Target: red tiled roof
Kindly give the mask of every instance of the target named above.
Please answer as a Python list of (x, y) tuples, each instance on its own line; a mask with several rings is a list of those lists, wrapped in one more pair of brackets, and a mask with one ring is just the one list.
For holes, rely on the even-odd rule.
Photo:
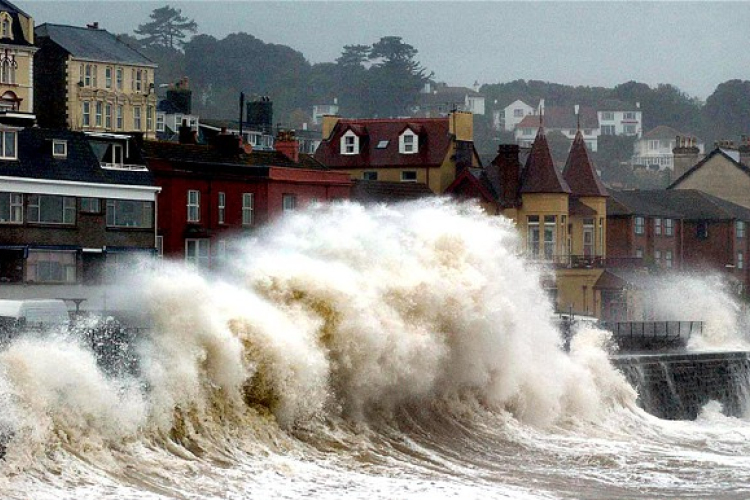
[[(339, 169), (365, 168), (412, 167), (439, 167), (445, 159), (451, 143), (449, 132), (449, 118), (418, 118), (412, 117), (405, 119), (364, 119), (360, 120), (342, 119), (336, 124), (329, 138), (322, 141), (315, 154), (315, 159), (330, 168)], [(340, 141), (343, 134), (352, 128), (360, 138), (360, 153), (355, 155), (340, 155)], [(418, 154), (399, 154), (399, 136), (408, 127), (418, 134)], [(389, 141), (386, 148), (376, 148), (381, 141)]]
[(589, 156), (582, 134), (578, 130), (571, 147), (563, 173), (563, 177), (571, 189), (574, 196), (595, 196), (604, 197), (608, 196), (607, 191), (596, 172)]
[(539, 193), (571, 193), (570, 188), (555, 167), (551, 156), (545, 134), (543, 128), (540, 128), (535, 139), (523, 170), (521, 174), (521, 187), (520, 191), (522, 194)]
[[(547, 129), (577, 129), (577, 119), (575, 115), (573, 106), (567, 107), (549, 107), (544, 109), (544, 127)], [(580, 118), (580, 128), (585, 129), (591, 129), (600, 128), (596, 111), (592, 108), (583, 106), (579, 108)], [(540, 116), (538, 115), (528, 115), (516, 126), (519, 128), (538, 128), (540, 125)]]

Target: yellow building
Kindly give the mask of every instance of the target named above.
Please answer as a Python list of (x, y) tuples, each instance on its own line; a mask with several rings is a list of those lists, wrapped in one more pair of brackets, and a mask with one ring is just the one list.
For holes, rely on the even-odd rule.
[(562, 312), (600, 316), (602, 312), (601, 289), (598, 285), (603, 272), (606, 255), (606, 207), (607, 191), (596, 174), (580, 131), (576, 134), (563, 173), (557, 171), (552, 160), (544, 130), (540, 128), (522, 168), (519, 158), (520, 151), (518, 145), (501, 145), (495, 160), (484, 170), (466, 170), (448, 187), (447, 192), (462, 197), (478, 198), (489, 214), (501, 214), (515, 221), (521, 236), (522, 248), (518, 250), (528, 258), (548, 265), (555, 275), (544, 285), (554, 295), (557, 309)]
[(17, 112), (29, 114), (33, 113), (34, 98), (33, 85), (33, 59), (37, 50), (34, 46), (34, 26), (33, 19), (28, 15), (9, 2), (2, 0), (0, 4), (0, 112)]
[(442, 193), (455, 179), (458, 171), (466, 167), (479, 167), (481, 164), (473, 143), (473, 114), (466, 112), (453, 112), (448, 117), (436, 118), (372, 119), (355, 120), (331, 116), (323, 116), (322, 141), (315, 154), (315, 159), (332, 169), (346, 171), (355, 179), (374, 181), (407, 182), (426, 184), (434, 193)]
[(35, 59), (36, 113), (40, 126), (95, 132), (139, 132), (150, 138), (155, 137), (155, 112), (157, 100), (154, 90), (154, 73), (157, 66), (150, 60), (95, 23), (84, 28), (51, 24), (39, 25), (35, 31), (39, 50)]

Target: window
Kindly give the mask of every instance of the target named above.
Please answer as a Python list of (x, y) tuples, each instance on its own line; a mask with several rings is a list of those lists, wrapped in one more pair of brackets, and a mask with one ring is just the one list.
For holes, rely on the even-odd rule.
[(4, 12), (2, 14), (2, 19), (1, 24), (2, 28), (2, 38), (13, 38), (11, 26), (12, 26), (12, 22), (10, 17), (8, 13)]
[(105, 86), (108, 90), (112, 88), (112, 67), (108, 65), (105, 69)]
[(634, 112), (625, 112), (623, 115), (623, 119), (626, 120), (636, 120), (636, 113)]
[(52, 140), (52, 151), (53, 157), (63, 158), (67, 157), (67, 141), (63, 140)]
[(215, 253), (215, 259), (219, 261), (225, 260), (226, 256), (226, 240), (221, 239), (216, 242)]
[(345, 133), (342, 138), (340, 149), (340, 153), (343, 155), (353, 155), (358, 153), (359, 144), (358, 141), (359, 138), (350, 130)]
[(584, 219), (583, 224), (583, 253), (585, 257), (590, 257), (594, 255), (594, 219)]
[(41, 283), (76, 283), (76, 253), (71, 251), (52, 251), (30, 250), (28, 256), (26, 263), (26, 281)]
[(141, 92), (143, 87), (143, 74), (142, 70), (137, 70), (135, 73), (135, 88), (136, 92)]
[(106, 221), (108, 227), (129, 228), (137, 228), (146, 229), (153, 228), (153, 203), (145, 201), (123, 200), (107, 199)]
[(297, 204), (297, 199), (296, 195), (290, 194), (282, 194), (282, 209), (284, 212), (295, 211)]
[(523, 128), (522, 131), (522, 135), (529, 136), (531, 136), (535, 134), (535, 130), (532, 128)]
[(606, 120), (614, 120), (614, 112), (608, 112), (601, 112), (601, 120), (605, 121)]
[(123, 116), (124, 112), (124, 106), (122, 105), (117, 105), (116, 114), (116, 121), (117, 129), (122, 131), (124, 124)]
[(363, 180), (376, 181), (378, 180), (378, 173), (375, 171), (364, 171), (363, 174)]
[(402, 171), (401, 174), (401, 182), (417, 182), (417, 172), (415, 171)]
[(554, 215), (550, 216), (549, 215), (544, 217), (544, 253), (545, 259), (553, 259), (555, 254), (556, 228), (556, 218)]
[(660, 140), (649, 140), (648, 143), (648, 148), (651, 150), (659, 150), (660, 148)]
[(103, 103), (99, 101), (97, 101), (95, 105), (95, 124), (97, 127), (101, 127), (103, 123)]
[(200, 218), (200, 192), (196, 190), (188, 190), (187, 195), (187, 222), (199, 222)]
[(91, 126), (90, 125), (90, 105), (91, 103), (87, 101), (83, 101), (85, 102), (82, 102), (82, 126), (87, 127)]
[(743, 251), (738, 251), (737, 256), (737, 263), (736, 265), (737, 269), (743, 269), (744, 267), (744, 255)]
[(655, 250), (654, 256), (654, 260), (658, 267), (659, 264), (660, 266), (661, 256), (661, 251), (659, 250)]
[(84, 86), (89, 87), (92, 85), (92, 66), (91, 64), (87, 64), (85, 65), (84, 78)]
[(27, 215), (28, 223), (63, 224), (75, 224), (76, 202), (75, 198), (71, 197), (32, 194), (28, 196), (29, 200)]
[(14, 57), (6, 54), (0, 60), (0, 82), (7, 84), (16, 84), (15, 73), (18, 65)]
[(644, 217), (640, 216), (636, 216), (635, 219), (635, 234), (639, 234), (640, 235), (644, 234), (645, 226), (645, 221)]
[(673, 219), (664, 219), (664, 226), (665, 231), (664, 232), (666, 236), (673, 236), (674, 232), (673, 223), (674, 223)]
[(636, 248), (636, 253), (635, 251), (636, 257), (637, 258), (643, 258), (643, 249), (639, 247), (640, 248)]
[(218, 192), (218, 223), (221, 224), (225, 223), (225, 214), (226, 200), (226, 196), (224, 192)]
[(185, 261), (198, 267), (208, 267), (210, 263), (210, 241), (207, 239), (185, 239)]
[(662, 219), (660, 218), (655, 218), (654, 221), (654, 231), (655, 235), (661, 235), (662, 233)]
[(164, 237), (160, 235), (159, 235), (157, 236), (156, 237), (156, 249), (157, 257), (159, 258), (163, 258), (164, 252), (164, 248), (163, 241)]
[(628, 135), (632, 135), (636, 134), (636, 126), (634, 125), (625, 125), (623, 128), (625, 134)]
[(123, 70), (120, 66), (116, 70), (116, 84), (117, 90), (123, 90)]
[(104, 160), (101, 164), (103, 168), (119, 168), (123, 167), (124, 163), (124, 150), (122, 144), (111, 144), (103, 159)]
[(377, 149), (386, 149), (389, 144), (390, 141), (388, 140), (380, 140), (377, 145), (376, 148)]
[(418, 152), (418, 137), (415, 133), (410, 130), (405, 130), (399, 139), (399, 152), (402, 154), (413, 154)]
[(739, 220), (735, 222), (736, 230), (736, 238), (744, 238), (745, 236), (745, 222), (740, 220)]
[(105, 125), (104, 125), (106, 129), (111, 129), (112, 127), (112, 105), (108, 103), (105, 106), (105, 116), (104, 114)]
[(101, 213), (101, 204), (99, 198), (93, 198), (88, 197), (80, 199), (80, 212), (85, 213)]
[(19, 193), (0, 192), (0, 223), (7, 224), (19, 224), (23, 222), (23, 195)]
[(254, 221), (254, 193), (243, 193), (242, 202), (242, 225), (247, 226), (253, 225)]
[(696, 237), (699, 239), (707, 239), (708, 237), (708, 223), (702, 221), (697, 224), (696, 231)]
[(667, 268), (672, 268), (673, 266), (673, 253), (670, 249), (665, 252), (665, 264)]
[(141, 114), (142, 108), (139, 106), (135, 106), (133, 109), (133, 124), (134, 130), (141, 130), (142, 121), (141, 118)]
[(165, 125), (164, 121), (165, 117), (164, 113), (158, 112), (156, 114), (156, 130), (162, 133), (165, 129)]
[(527, 247), (528, 253), (531, 258), (538, 258), (540, 254), (540, 237), (539, 216), (527, 216)]
[(153, 123), (154, 107), (152, 106), (147, 106), (146, 121), (146, 130), (153, 130)]
[(522, 118), (524, 115), (524, 110), (522, 109), (514, 109), (513, 112), (513, 116), (517, 118)]
[(0, 158), (5, 159), (17, 159), (17, 131), (7, 131), (0, 131)]
[(135, 69), (131, 69), (131, 91), (135, 91)]

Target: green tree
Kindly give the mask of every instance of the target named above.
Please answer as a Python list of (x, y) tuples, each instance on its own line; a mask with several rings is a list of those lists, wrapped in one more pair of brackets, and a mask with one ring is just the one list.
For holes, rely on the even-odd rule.
[(171, 49), (176, 49), (183, 46), (188, 33), (197, 33), (197, 25), (195, 21), (181, 15), (181, 10), (165, 5), (164, 7), (153, 10), (150, 15), (151, 21), (138, 26), (134, 33), (142, 37), (139, 40), (143, 47), (156, 46), (165, 47)]
[(720, 83), (711, 96), (707, 98), (704, 110), (705, 119), (712, 124), (713, 134), (704, 138), (708, 140), (736, 139), (741, 135), (750, 135), (750, 102), (747, 98), (750, 94), (750, 81), (735, 79)]

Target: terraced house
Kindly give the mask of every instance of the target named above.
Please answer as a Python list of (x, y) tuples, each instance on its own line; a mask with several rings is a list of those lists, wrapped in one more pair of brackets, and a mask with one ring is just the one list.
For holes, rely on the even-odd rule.
[(34, 62), (36, 99), (35, 108), (39, 124), (44, 127), (100, 132), (136, 132), (153, 139), (156, 131), (155, 114), (157, 99), (154, 89), (154, 72), (157, 66), (145, 56), (121, 41), (114, 35), (102, 29), (95, 23), (84, 28), (53, 24), (42, 24), (35, 29), (38, 50)]

